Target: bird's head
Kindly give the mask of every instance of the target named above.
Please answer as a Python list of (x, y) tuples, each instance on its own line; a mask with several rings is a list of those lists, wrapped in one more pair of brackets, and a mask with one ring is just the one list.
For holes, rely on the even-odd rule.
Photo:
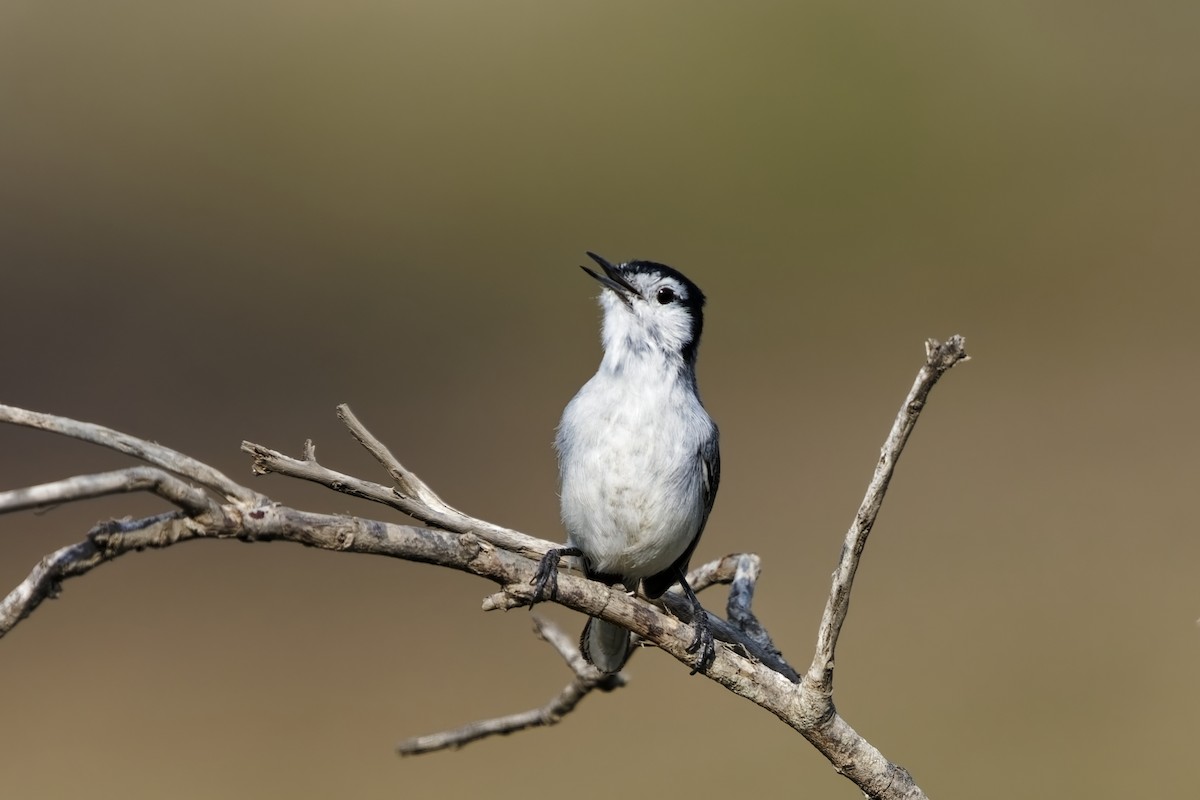
[(666, 265), (638, 260), (615, 265), (589, 251), (587, 255), (601, 267), (601, 274), (585, 266), (581, 268), (603, 286), (600, 301), (604, 313), (603, 340), (606, 353), (610, 355), (660, 355), (669, 359), (680, 357), (687, 366), (694, 366), (703, 325), (704, 295), (696, 285), (680, 272)]

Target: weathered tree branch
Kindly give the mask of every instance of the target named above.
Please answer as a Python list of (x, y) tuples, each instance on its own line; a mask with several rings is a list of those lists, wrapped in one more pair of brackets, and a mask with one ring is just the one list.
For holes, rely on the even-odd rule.
[(78, 476), (51, 483), (0, 493), (0, 514), (121, 493), (151, 491), (192, 514), (216, 512), (217, 506), (206, 493), (191, 486), (180, 479), (160, 469), (149, 467), (134, 467), (106, 473)]
[[(311, 442), (306, 442), (304, 460), (298, 460), (257, 444), (243, 441), (241, 449), (253, 456), (253, 469), (256, 474), (274, 473), (316, 482), (336, 491), (389, 506), (433, 527), (460, 533), (470, 532), (487, 542), (522, 555), (539, 558), (549, 549), (558, 546), (552, 542), (540, 539), (472, 517), (451, 507), (435, 495), (416, 476), (399, 467), (405, 477), (403, 490), (367, 481), (326, 468), (316, 461), (314, 449)], [(346, 421), (353, 420), (352, 433), (358, 423), (346, 405), (338, 406), (339, 415)], [(436, 507), (426, 506), (421, 497), (435, 497)]]
[(557, 695), (542, 707), (497, 718), (474, 722), (457, 729), (408, 739), (398, 743), (396, 750), (399, 755), (416, 755), (443, 749), (460, 747), (477, 740), (495, 735), (504, 735), (533, 727), (554, 725), (575, 708), (581, 700), (594, 690), (611, 691), (627, 684), (623, 673), (605, 674), (586, 662), (578, 650), (576, 642), (551, 622), (534, 615), (533, 619), (536, 634), (555, 648), (574, 673), (574, 679)]
[[(317, 462), (310, 442), (301, 460), (246, 441), (256, 474), (272, 472), (308, 480), (397, 509), (430, 527), (416, 527), (341, 515), (318, 514), (278, 505), (202, 463), (164, 447), (100, 426), (0, 405), (0, 420), (93, 442), (150, 463), (153, 467), (134, 467), (0, 493), (0, 513), (124, 492), (149, 491), (176, 507), (148, 518), (107, 522), (93, 528), (83, 541), (48, 554), (0, 604), (0, 637), (29, 615), (44, 599), (58, 595), (62, 582), (129, 552), (164, 547), (196, 539), (236, 538), (243, 541), (289, 541), (322, 549), (387, 556), (460, 570), (494, 581), (501, 589), (485, 601), (485, 609), (530, 604), (538, 558), (556, 544), (471, 517), (449, 505), (397, 460), (343, 405), (338, 412), (352, 433), (385, 468), (397, 486), (388, 487), (328, 469)], [(709, 614), (715, 635), (723, 644), (706, 676), (777, 716), (807, 739), (870, 798), (925, 798), (907, 771), (889, 761), (840, 717), (832, 702), (833, 655), (846, 616), (854, 574), (899, 457), (932, 388), (944, 372), (967, 357), (961, 336), (943, 343), (927, 341), (927, 358), (887, 438), (865, 498), (848, 532), (819, 629), (815, 657), (803, 679), (784, 660), (750, 607), (761, 564), (753, 554), (732, 555), (693, 570), (691, 581), (696, 589), (729, 582), (728, 622)], [(560, 575), (553, 603), (620, 625), (690, 667), (690, 611), (669, 592), (661, 601), (672, 611), (569, 572)], [(591, 691), (622, 686), (621, 676), (604, 676), (587, 665), (564, 633), (539, 621), (540, 635), (556, 647), (576, 674), (572, 682), (543, 707), (401, 744), (400, 753), (416, 753), (457, 746), (491, 735), (555, 723)]]
[(961, 361), (968, 360), (963, 337), (954, 335), (944, 343), (931, 339), (926, 341), (926, 364), (922, 367), (891, 428), (863, 500), (847, 533), (838, 566), (833, 575), (832, 588), (820, 625), (814, 658), (806, 678), (816, 692), (832, 693), (834, 654), (838, 638), (848, 612), (852, 583), (863, 551), (880, 509), (897, 462), (933, 387), (945, 372)]
[(236, 483), (217, 470), (197, 460), (156, 443), (150, 442), (98, 425), (0, 404), (0, 421), (55, 433), (71, 438), (100, 445), (134, 457), (193, 481), (223, 496), (228, 500), (244, 503), (265, 503), (265, 498), (253, 491)]
[[(731, 623), (708, 613), (710, 627), (715, 639), (735, 646), (741, 654), (748, 656), (796, 683), (800, 682), (800, 674), (786, 661), (757, 621), (749, 606), (753, 596), (753, 582), (757, 580), (759, 559), (754, 554), (733, 554), (691, 570), (687, 579), (697, 593), (714, 585), (724, 583), (731, 584), (728, 606)], [(484, 599), (483, 611), (508, 610), (529, 605), (530, 594), (522, 587), (508, 587)], [(679, 587), (673, 587), (667, 594), (651, 603), (670, 609), (674, 616), (686, 622), (692, 622), (692, 608)]]
[(136, 533), (149, 542), (164, 542), (164, 544), (147, 546), (163, 546), (189, 538), (195, 533), (191, 520), (182, 516), (179, 512), (167, 512), (153, 517), (137, 520), (124, 520), (102, 523), (91, 530), (84, 541), (59, 549), (41, 559), (28, 576), (0, 602), (0, 638), (30, 614), (46, 599), (59, 596), (63, 580), (82, 575), (99, 565), (133, 549), (140, 549), (135, 547), (105, 554), (96, 544), (96, 537), (109, 532)]
[(381, 464), (396, 483), (393, 492), (403, 500), (412, 505), (414, 511), (432, 510), (448, 515), (466, 516), (452, 507), (444, 501), (423, 481), (399, 462), (386, 446), (364, 427), (347, 405), (343, 404), (337, 407), (337, 415), (344, 422), (354, 438)]

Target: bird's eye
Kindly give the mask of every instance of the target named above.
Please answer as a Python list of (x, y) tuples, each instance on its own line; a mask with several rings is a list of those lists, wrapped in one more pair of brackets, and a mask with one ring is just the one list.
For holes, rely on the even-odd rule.
[(658, 290), (656, 294), (656, 298), (659, 303), (663, 305), (669, 304), (675, 300), (677, 296), (673, 289), (667, 287), (663, 287)]

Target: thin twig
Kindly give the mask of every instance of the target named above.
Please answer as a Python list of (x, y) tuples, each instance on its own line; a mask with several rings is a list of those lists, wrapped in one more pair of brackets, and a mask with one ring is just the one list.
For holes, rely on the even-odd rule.
[(533, 620), (536, 634), (556, 648), (576, 676), (562, 691), (541, 707), (500, 717), (474, 722), (456, 729), (407, 739), (396, 745), (397, 753), (402, 756), (421, 754), (449, 748), (457, 748), (486, 737), (507, 734), (533, 727), (551, 726), (558, 723), (594, 690), (611, 691), (627, 684), (623, 673), (606, 674), (586, 663), (572, 639), (550, 621), (534, 615)]
[(691, 568), (687, 575), (687, 580), (696, 593), (715, 585), (731, 583), (736, 573), (738, 561), (747, 554), (731, 554)]
[(358, 419), (347, 404), (342, 404), (337, 407), (337, 414), (357, 441), (381, 464), (396, 483), (395, 492), (403, 498), (415, 502), (428, 509), (445, 514), (453, 514), (464, 515), (444, 501), (422, 480), (402, 464), (381, 441), (376, 438)]
[[(709, 625), (715, 639), (733, 646), (740, 655), (753, 659), (795, 683), (800, 680), (800, 674), (784, 658), (750, 610), (749, 605), (754, 590), (748, 585), (758, 578), (758, 557), (752, 554), (733, 554), (697, 567), (689, 572), (688, 582), (696, 587), (694, 591), (698, 592), (720, 583), (731, 583), (730, 601), (732, 623), (707, 612)], [(507, 610), (528, 606), (534, 594), (532, 586), (508, 585), (485, 598), (482, 607), (484, 611)], [(693, 616), (692, 606), (676, 586), (655, 603), (668, 609), (678, 619), (691, 624)], [(748, 586), (738, 586), (739, 580)]]
[(133, 547), (117, 552), (105, 552), (103, 548), (97, 546), (94, 536), (110, 532), (137, 533), (148, 542), (163, 542), (163, 544), (145, 546), (164, 546), (194, 534), (195, 530), (187, 526), (178, 510), (135, 521), (124, 520), (102, 523), (91, 530), (84, 541), (57, 550), (41, 559), (28, 576), (0, 602), (0, 637), (4, 636), (21, 621), (30, 615), (44, 600), (58, 596), (64, 580), (82, 575), (99, 565), (127, 552), (141, 548)]
[(78, 476), (50, 483), (13, 490), (0, 493), (0, 514), (120, 493), (150, 491), (177, 505), (192, 514), (216, 512), (217, 505), (207, 493), (158, 468), (140, 466), (104, 473)]
[[(757, 662), (778, 673), (792, 683), (799, 683), (801, 675), (783, 657), (766, 636), (766, 644), (759, 638), (752, 636), (737, 626), (705, 610), (708, 617), (709, 626), (714, 639), (734, 646), (736, 652)], [(676, 617), (686, 622), (692, 622), (692, 604), (678, 592), (668, 592), (659, 600)]]
[(778, 652), (766, 631), (751, 610), (755, 588), (761, 572), (761, 559), (753, 553), (739, 553), (730, 555), (694, 568), (688, 573), (688, 582), (697, 593), (711, 585), (720, 583), (730, 585), (727, 607), (727, 615), (732, 623), (744, 633), (759, 642), (763, 647)]
[(397, 493), (393, 488), (345, 474), (322, 466), (309, 451), (305, 460), (299, 460), (258, 444), (244, 441), (240, 448), (253, 457), (253, 469), (256, 474), (274, 473), (315, 482), (342, 493), (380, 503), (400, 511), (424, 523), (445, 530), (458, 533), (471, 533), (496, 546), (532, 558), (540, 559), (546, 551), (561, 545), (468, 516), (444, 504), (444, 510), (429, 508), (418, 499)]
[(833, 575), (830, 595), (820, 624), (815, 655), (806, 677), (820, 693), (829, 694), (832, 690), (835, 648), (848, 611), (853, 580), (869, 535), (873, 527), (898, 460), (933, 387), (944, 373), (958, 363), (969, 359), (963, 337), (956, 335), (942, 343), (930, 338), (926, 343), (926, 360), (904, 402), (884, 443), (879, 460), (862, 502), (846, 535), (839, 563)]
[(79, 440), (94, 443), (126, 454), (192, 480), (232, 501), (237, 501), (250, 505), (258, 505), (265, 500), (261, 495), (236, 483), (211, 466), (171, 449), (100, 425), (0, 404), (0, 421), (55, 433)]

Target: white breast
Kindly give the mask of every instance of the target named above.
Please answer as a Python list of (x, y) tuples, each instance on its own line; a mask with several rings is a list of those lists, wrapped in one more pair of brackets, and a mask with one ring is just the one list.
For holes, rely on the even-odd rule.
[(556, 440), (560, 461), (561, 509), (570, 544), (583, 550), (593, 570), (638, 580), (665, 570), (684, 552), (698, 532), (703, 516), (703, 471), (699, 455), (702, 442), (712, 435), (713, 424), (689, 386), (678, 381), (647, 380), (625, 374), (615, 376), (600, 372), (585, 385), (565, 409)]

